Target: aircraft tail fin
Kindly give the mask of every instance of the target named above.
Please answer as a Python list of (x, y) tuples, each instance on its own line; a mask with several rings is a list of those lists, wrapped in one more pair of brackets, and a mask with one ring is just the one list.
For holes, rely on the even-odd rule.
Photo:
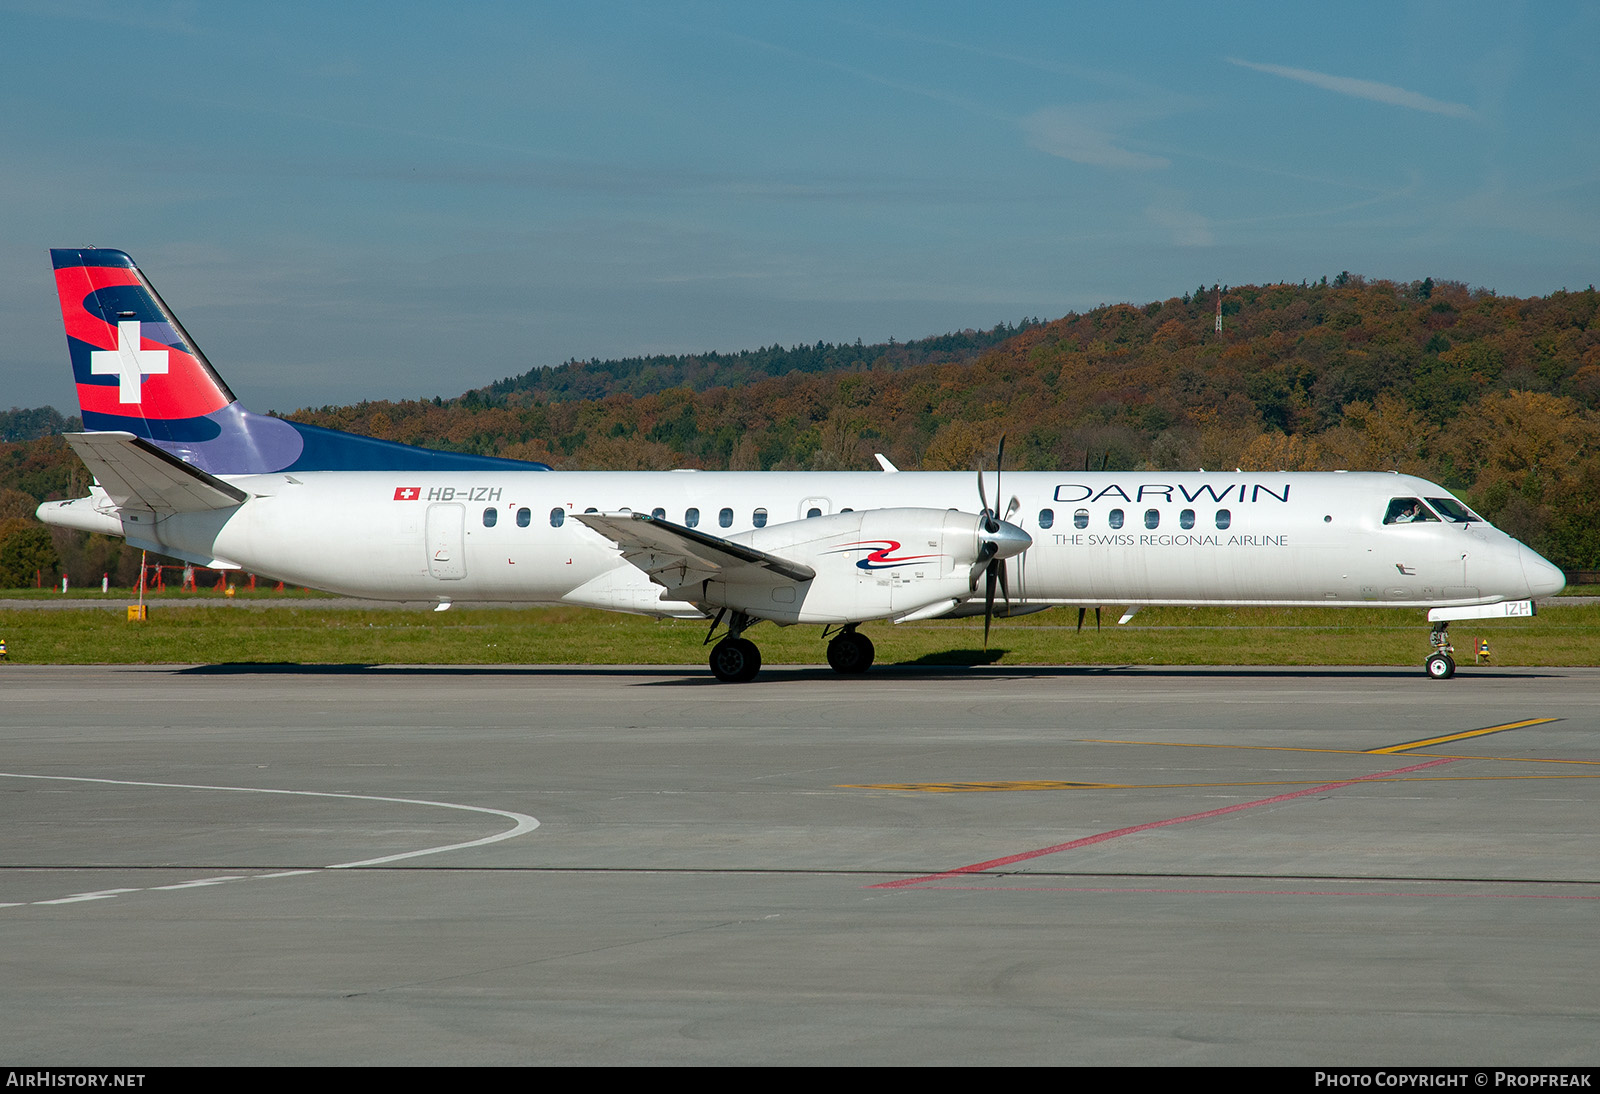
[(214, 475), (245, 475), (287, 471), (360, 470), (406, 471), (549, 470), (544, 464), (424, 449), (254, 414), (244, 409), (133, 260), (119, 250), (69, 248), (50, 251), (82, 416), (86, 430), (128, 433), (183, 462)]

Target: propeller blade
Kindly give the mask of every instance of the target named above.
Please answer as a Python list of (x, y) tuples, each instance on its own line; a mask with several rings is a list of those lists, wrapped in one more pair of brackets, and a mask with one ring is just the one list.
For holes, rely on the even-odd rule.
[(983, 543), (970, 572), (969, 587), (975, 591), (978, 577), (991, 562), (999, 548), (998, 542), (990, 540)]
[(986, 651), (993, 614), (994, 595), (995, 591), (997, 563), (990, 563), (987, 572), (986, 581), (985, 604), (984, 649)]
[[(1004, 540), (1008, 557), (1025, 549), (1032, 541), (1020, 529), (1004, 525), (998, 509), (1004, 499), (1002, 480), (1006, 436), (1002, 433), (997, 447), (996, 462), (996, 488), (995, 509), (989, 505), (982, 464), (978, 470), (978, 488), (981, 506), (980, 525), (983, 532), (1000, 538), (982, 542), (971, 570), (970, 586), (975, 593), (979, 570), (985, 574), (984, 649), (987, 650), (994, 612), (995, 593), (997, 584), (1005, 600), (1008, 618), (1010, 605), (1008, 568), (1004, 559), (996, 557), (1002, 548), (999, 540)], [(1014, 496), (1010, 499), (1004, 519), (1009, 520), (1020, 508), (1020, 499)]]
[(991, 508), (988, 499), (984, 480), (985, 472), (981, 463), (977, 475), (983, 525), (984, 530), (992, 534), (999, 530), (1001, 521), (998, 508), (1003, 496), (1001, 492), (1001, 474), (1003, 467), (1005, 436), (1001, 435), (997, 453), (996, 486), (996, 494), (995, 507)]
[(998, 513), (1003, 497), (1001, 476), (1003, 471), (1005, 441), (1006, 437), (1002, 433), (998, 445), (996, 467), (996, 493), (995, 508), (996, 520), (994, 526), (989, 530), (993, 531), (998, 529)]
[(1084, 624), (1086, 613), (1086, 608), (1080, 606), (1078, 610), (1077, 629), (1078, 633), (1081, 633)]

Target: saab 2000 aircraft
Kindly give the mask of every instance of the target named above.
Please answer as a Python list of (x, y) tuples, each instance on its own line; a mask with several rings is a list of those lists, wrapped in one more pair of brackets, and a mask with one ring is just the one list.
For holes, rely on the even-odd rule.
[(128, 255), (106, 249), (60, 249), (52, 257), (85, 430), (67, 438), (98, 480), (88, 497), (39, 506), (46, 523), (120, 536), (132, 545), (219, 569), (240, 568), (300, 585), (371, 599), (571, 604), (660, 616), (709, 618), (727, 631), (709, 655), (711, 670), (723, 681), (748, 681), (760, 669), (760, 650), (743, 635), (754, 623), (822, 624), (829, 664), (843, 674), (866, 671), (875, 653), (859, 624), (982, 615), (1018, 614), (1057, 605), (1086, 607), (1166, 605), (1385, 606), (1426, 610), (1433, 625), (1425, 671), (1436, 679), (1454, 674), (1448, 621), (1533, 614), (1533, 600), (1562, 590), (1563, 572), (1477, 515), (1439, 485), (1395, 473), (1019, 472), (996, 478), (992, 510), (980, 471), (976, 492), (967, 474), (900, 472), (880, 456), (881, 471), (868, 473), (556, 472), (542, 464), (427, 450), (252, 414), (240, 404)]

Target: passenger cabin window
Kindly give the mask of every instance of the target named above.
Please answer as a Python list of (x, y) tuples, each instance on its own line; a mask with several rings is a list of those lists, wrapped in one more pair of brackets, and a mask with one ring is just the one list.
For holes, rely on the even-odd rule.
[(730, 508), (722, 508), (719, 512), (718, 521), (720, 527), (725, 528), (731, 527), (733, 522), (733, 510)]
[(484, 510), (482, 516), (482, 522), (484, 527), (491, 528), (497, 524), (498, 514), (497, 509), (491, 507)]
[(517, 527), (528, 528), (531, 523), (531, 510), (526, 507), (518, 508), (516, 519)]
[(1123, 526), (1124, 520), (1124, 511), (1120, 509), (1114, 509), (1110, 511), (1108, 520), (1109, 526), (1113, 529), (1119, 529)]
[(1038, 517), (1038, 524), (1041, 529), (1048, 529), (1053, 526), (1054, 518), (1054, 514), (1052, 509), (1047, 508), (1040, 510)]
[(822, 515), (820, 507), (813, 507), (808, 509), (806, 516), (808, 518), (820, 517)]
[(1185, 509), (1180, 512), (1180, 527), (1184, 529), (1192, 529), (1195, 524), (1195, 511), (1191, 509)]
[(1078, 529), (1083, 529), (1087, 527), (1089, 523), (1089, 512), (1085, 509), (1079, 509), (1075, 511), (1073, 518), (1074, 527)]
[(1220, 530), (1225, 530), (1229, 528), (1231, 524), (1231, 512), (1227, 509), (1218, 509), (1215, 514), (1215, 527)]
[(666, 518), (666, 510), (662, 507), (652, 508), (651, 515), (653, 519), (662, 520)]
[(768, 518), (768, 511), (764, 508), (758, 508), (753, 511), (752, 520), (753, 526), (757, 528), (761, 528), (766, 526)]
[(565, 515), (564, 511), (561, 507), (557, 507), (550, 510), (549, 522), (552, 527), (559, 528), (564, 524)]
[(1434, 514), (1416, 498), (1405, 497), (1391, 499), (1384, 520), (1384, 525), (1424, 522), (1438, 522), (1439, 518)]
[(700, 515), (698, 508), (688, 508), (685, 513), (685, 518), (684, 522), (686, 527), (693, 528), (698, 526)]
[(1158, 510), (1154, 509), (1147, 509), (1144, 515), (1144, 526), (1148, 529), (1152, 530), (1158, 528), (1160, 521), (1160, 514)]

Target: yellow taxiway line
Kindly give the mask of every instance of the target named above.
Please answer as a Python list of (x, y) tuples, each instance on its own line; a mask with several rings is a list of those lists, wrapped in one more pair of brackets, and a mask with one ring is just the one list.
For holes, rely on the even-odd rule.
[(1546, 717), (1531, 719), (1399, 744), (1383, 748), (1368, 750), (1368, 754), (1393, 754), (1429, 746), (1445, 744), (1518, 728), (1553, 722), (1560, 719)]
[[(1315, 780), (1287, 780), (1158, 784), (1128, 784), (1051, 780), (997, 780), (993, 781), (875, 784), (839, 784), (841, 789), (868, 789), (939, 793), (1001, 792), (1081, 789), (1164, 789), (1293, 785)], [(1089, 739), (1083, 743), (1125, 744), (1164, 747), (1213, 748), (1355, 755), (1389, 755), (1561, 720), (1552, 716), (1525, 720), (1407, 742), (1370, 750), (1326, 749), (1285, 746), (1231, 745), (1176, 742), (1150, 742)], [(1517, 779), (1594, 778), (1598, 775), (1451, 776), (1377, 781), (1453, 781)], [(1600, 761), (1460, 755), (1448, 758), (1493, 760), (1503, 762), (1597, 765)]]

